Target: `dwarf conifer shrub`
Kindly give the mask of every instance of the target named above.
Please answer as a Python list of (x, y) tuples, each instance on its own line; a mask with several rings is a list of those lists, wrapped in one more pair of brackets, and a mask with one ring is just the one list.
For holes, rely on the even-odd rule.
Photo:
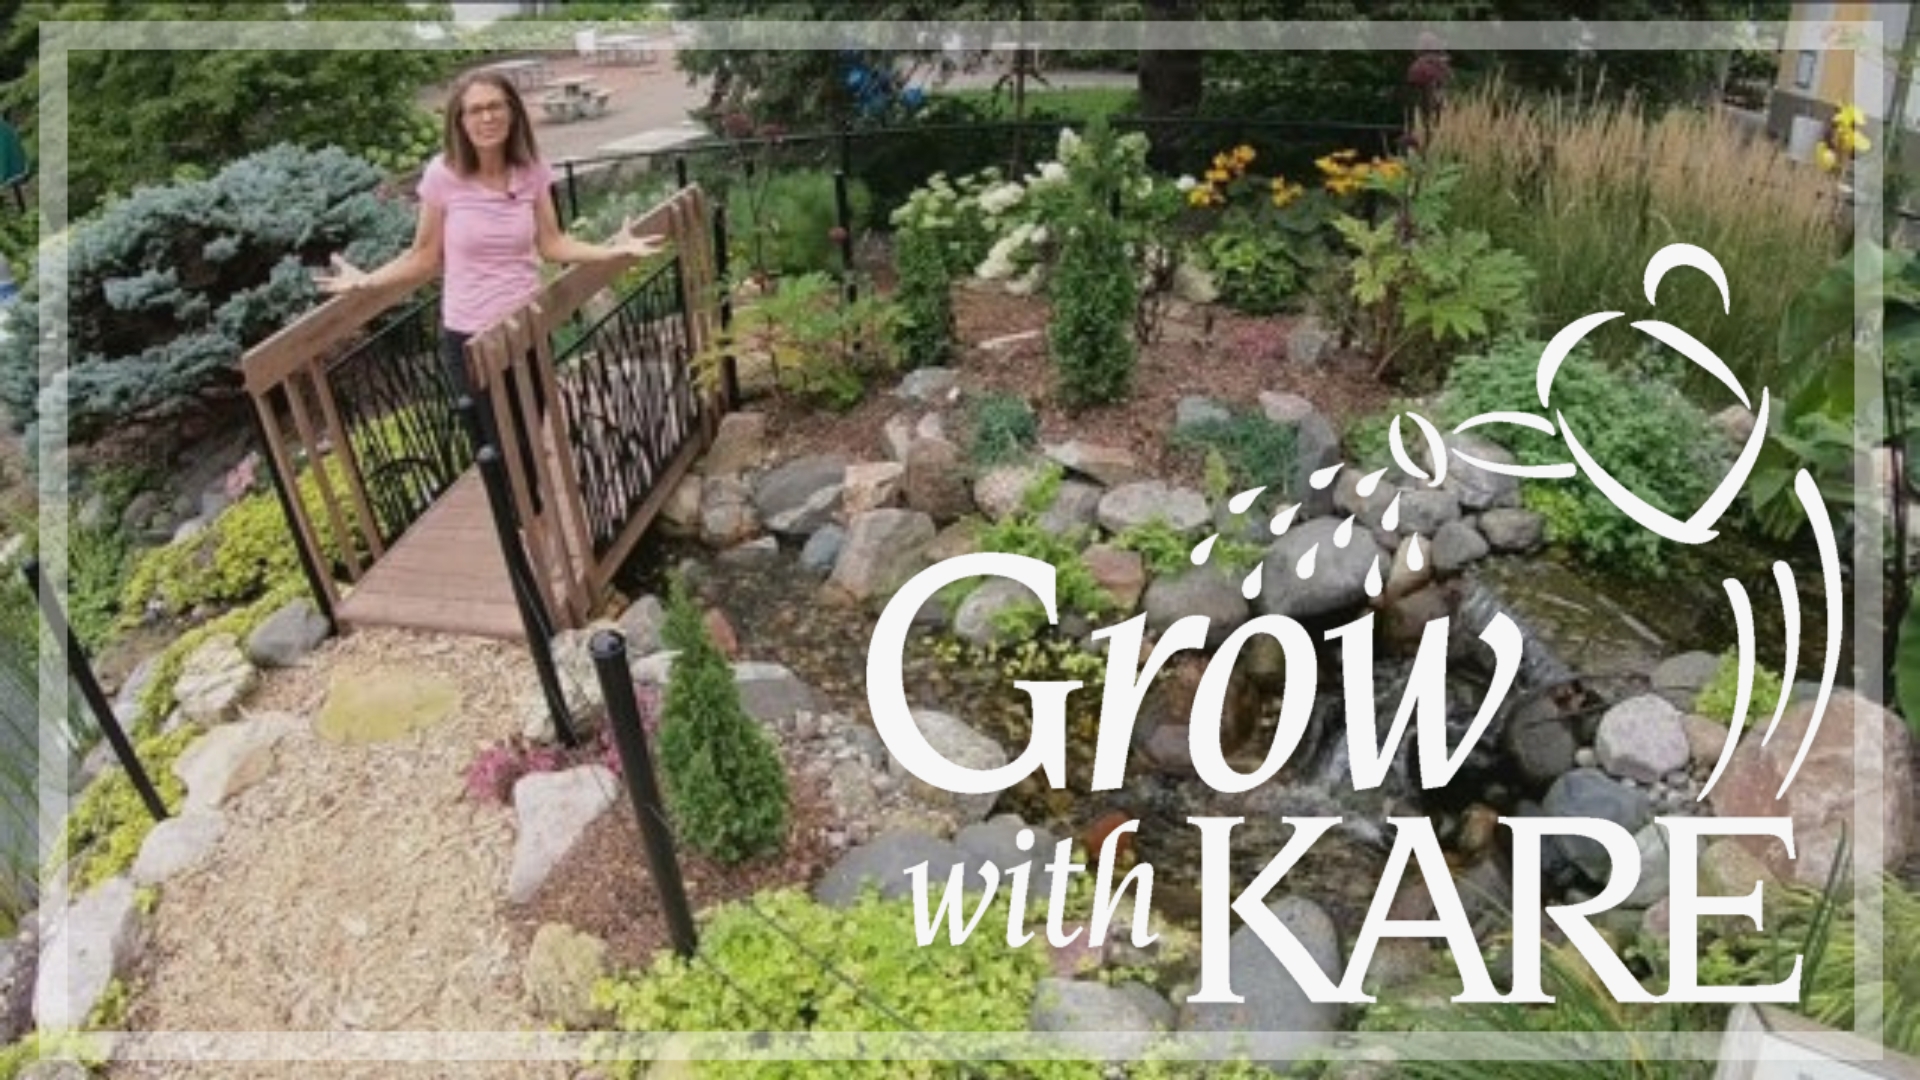
[(1063, 398), (1075, 405), (1110, 403), (1124, 399), (1130, 392), (1136, 357), (1132, 331), (1139, 298), (1123, 223), (1115, 218), (1112, 207), (1118, 191), (1118, 172), (1106, 164), (1113, 159), (1111, 134), (1098, 123), (1087, 137), (1093, 165), (1072, 176), (1076, 194), (1065, 226), (1058, 266), (1049, 288), (1054, 299), (1048, 338)]
[[(233, 162), (208, 179), (141, 188), (41, 247), (38, 268), (6, 315), (6, 334), (0, 337), (0, 399), (16, 429), (34, 430), (50, 417), (65, 417), (66, 436), (78, 445), (129, 423), (163, 420), (240, 389), (238, 363), (243, 353), (322, 300), (311, 276), (336, 251), (368, 269), (397, 253), (410, 239), (413, 215), (402, 203), (380, 196), (381, 175), (372, 165), (335, 148), (311, 152), (284, 144)], [(37, 302), (42, 278), (68, 281), (69, 364), (42, 383)]]
[(670, 595), (663, 637), (668, 647), (677, 650), (662, 709), (660, 751), (665, 799), (679, 837), (701, 853), (725, 863), (735, 863), (779, 849), (786, 833), (789, 796), (783, 762), (771, 738), (743, 708), (730, 664), (710, 638), (699, 610), (677, 582)]
[(903, 366), (910, 369), (946, 364), (951, 351), (954, 328), (950, 276), (939, 237), (917, 229), (901, 229), (896, 238), (896, 265), (898, 281), (895, 297), (901, 315), (894, 328)]

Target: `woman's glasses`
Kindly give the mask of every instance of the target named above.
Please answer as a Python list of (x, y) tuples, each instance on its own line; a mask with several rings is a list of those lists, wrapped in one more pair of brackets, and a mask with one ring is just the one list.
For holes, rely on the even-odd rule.
[(504, 115), (510, 110), (507, 101), (499, 100), (467, 106), (463, 109), (463, 116), (476, 119), (491, 116)]

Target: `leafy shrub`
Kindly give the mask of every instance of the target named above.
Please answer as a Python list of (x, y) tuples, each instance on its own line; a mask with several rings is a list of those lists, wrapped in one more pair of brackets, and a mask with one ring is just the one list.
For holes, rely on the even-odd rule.
[[(1552, 390), (1552, 407), (1578, 429), (1583, 446), (1623, 485), (1663, 512), (1684, 517), (1704, 501), (1727, 468), (1720, 440), (1701, 437), (1711, 429), (1709, 418), (1673, 388), (1656, 380), (1630, 378), (1598, 364), (1584, 346), (1577, 348), (1559, 368)], [(1630, 573), (1664, 576), (1663, 539), (1633, 521), (1596, 488), (1578, 479), (1522, 481), (1522, 501), (1545, 517), (1549, 541), (1566, 545), (1584, 557)], [(1514, 411), (1537, 399), (1537, 364), (1543, 343), (1510, 340), (1485, 353), (1458, 359), (1446, 384), (1438, 407), (1445, 427), (1490, 411)], [(1538, 465), (1572, 460), (1561, 441), (1514, 424), (1489, 424), (1471, 432), (1508, 448), (1522, 464)]]
[[(1133, 526), (1116, 535), (1112, 542), (1118, 549), (1139, 552), (1152, 576), (1177, 575), (1194, 568), (1191, 554), (1196, 545), (1188, 536), (1174, 529), (1162, 518), (1157, 517), (1145, 524)], [(1216, 540), (1205, 564), (1227, 574), (1250, 569), (1264, 557), (1264, 550), (1255, 545), (1225, 537)]]
[(1458, 168), (1434, 167), (1417, 156), (1404, 168), (1368, 171), (1360, 182), (1386, 195), (1393, 209), (1374, 225), (1345, 214), (1332, 222), (1351, 250), (1350, 295), (1358, 305), (1358, 330), (1377, 358), (1377, 372), (1396, 365), (1417, 370), (1429, 366), (1436, 347), (1450, 338), (1465, 346), (1523, 324), (1526, 293), (1535, 276), (1524, 258), (1494, 246), (1487, 233), (1446, 227), (1447, 198), (1460, 177)]
[[(1052, 286), (1053, 310), (1047, 333), (1064, 400), (1080, 405), (1116, 402), (1130, 394), (1136, 350), (1130, 331), (1139, 300), (1122, 224), (1112, 216), (1110, 207), (1118, 179), (1106, 169), (1097, 167), (1074, 173), (1073, 184), (1077, 197), (1065, 225), (1058, 267)], [(1105, 161), (1112, 137), (1103, 124), (1095, 124), (1086, 140), (1093, 160)]]
[[(131, 868), (155, 823), (124, 769), (114, 769), (102, 774), (75, 802), (64, 827), (55, 858), (64, 861), (71, 874), (75, 896)], [(197, 726), (187, 723), (169, 734), (149, 736), (135, 743), (134, 750), (170, 814), (178, 811), (185, 796), (184, 783), (174, 774), (173, 765), (201, 732)]]
[(1000, 464), (1015, 458), (1035, 444), (1038, 436), (1038, 420), (1027, 400), (1017, 395), (994, 394), (985, 396), (976, 401), (973, 408), (970, 453), (976, 463), (982, 465)]
[(670, 595), (663, 638), (677, 652), (661, 713), (660, 754), (666, 800), (680, 837), (697, 851), (731, 864), (779, 849), (786, 835), (789, 797), (783, 761), (767, 733), (743, 709), (731, 666), (709, 637), (702, 616), (678, 582)]
[(38, 273), (8, 310), (5, 340), (0, 342), (0, 398), (16, 427), (34, 431), (43, 416), (64, 416), (69, 439), (81, 444), (127, 424), (166, 419), (239, 389), (237, 363), (244, 351), (310, 308), (319, 296), (310, 271), (338, 251), (362, 266), (383, 262), (410, 242), (411, 213), (378, 194), (379, 170), (334, 148), (312, 152), (281, 146), (233, 162), (209, 179), (138, 190), (72, 230), (64, 240), (69, 289), (72, 362), (40, 386)]
[(909, 369), (944, 365), (951, 355), (954, 333), (954, 319), (951, 295), (951, 273), (945, 262), (940, 239), (919, 230), (907, 229), (895, 234), (895, 266), (899, 277), (894, 299), (898, 306), (898, 317), (893, 330), (902, 365)]
[(951, 278), (969, 273), (986, 257), (995, 236), (988, 212), (979, 199), (984, 191), (1001, 185), (1001, 170), (992, 167), (951, 180), (943, 173), (935, 173), (889, 216), (898, 237), (911, 233), (937, 241), (943, 265)]
[[(1692, 710), (1698, 715), (1726, 724), (1731, 724), (1738, 687), (1738, 649), (1730, 649), (1724, 653), (1713, 677), (1697, 696)], [(1764, 722), (1770, 720), (1785, 689), (1780, 674), (1756, 662), (1754, 673), (1752, 694), (1745, 720), (1750, 727), (1758, 717)]]
[(1290, 244), (1284, 235), (1242, 227), (1223, 227), (1204, 238), (1203, 248), (1222, 301), (1231, 308), (1248, 314), (1265, 315), (1281, 312), (1302, 284), (1302, 273), (1292, 257)]
[[(1024, 555), (1050, 564), (1056, 569), (1056, 603), (1058, 611), (1077, 613), (1092, 617), (1111, 611), (1114, 605), (1111, 595), (1101, 587), (1082, 558), (1077, 537), (1062, 536), (1039, 526), (1030, 507), (982, 529), (976, 537), (977, 551)], [(949, 584), (939, 594), (950, 612), (955, 612), (983, 579), (969, 578)], [(1037, 600), (1029, 614), (1009, 617), (1020, 621), (1002, 629), (1026, 628), (1028, 637), (1047, 621)], [(1036, 612), (1040, 620), (1036, 625), (1025, 622)]]
[(733, 323), (695, 361), (703, 385), (717, 386), (722, 356), (735, 355), (743, 365), (756, 363), (771, 366), (778, 387), (837, 411), (850, 408), (863, 398), (870, 379), (894, 370), (896, 362), (893, 346), (898, 307), (864, 289), (856, 300), (845, 300), (838, 282), (824, 272), (783, 280), (776, 289), (737, 310)]

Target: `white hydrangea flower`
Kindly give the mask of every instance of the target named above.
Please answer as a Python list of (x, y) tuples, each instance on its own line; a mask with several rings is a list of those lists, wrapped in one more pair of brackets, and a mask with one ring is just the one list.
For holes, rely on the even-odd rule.
[(1046, 182), (1053, 183), (1064, 182), (1068, 177), (1068, 168), (1059, 161), (1050, 161), (1041, 165), (1040, 170), (1041, 179)]
[(1081, 138), (1070, 128), (1062, 128), (1057, 144), (1056, 157), (1063, 160), (1073, 154), (1081, 146)]

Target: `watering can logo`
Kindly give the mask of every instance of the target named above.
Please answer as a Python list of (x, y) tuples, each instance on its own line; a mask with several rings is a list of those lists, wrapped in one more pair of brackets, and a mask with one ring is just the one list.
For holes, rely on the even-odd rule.
[[(1731, 469), (1707, 499), (1684, 521), (1652, 505), (1626, 487), (1592, 456), (1564, 414), (1552, 406), (1551, 393), (1555, 376), (1579, 342), (1589, 333), (1624, 313), (1611, 310), (1582, 316), (1559, 331), (1542, 352), (1536, 379), (1540, 403), (1552, 417), (1517, 411), (1490, 412), (1468, 419), (1453, 429), (1456, 434), (1487, 425), (1515, 424), (1565, 442), (1571, 460), (1533, 465), (1488, 461), (1446, 444), (1433, 422), (1415, 413), (1405, 413), (1427, 442), (1429, 470), (1408, 454), (1398, 414), (1389, 425), (1389, 450), (1397, 467), (1434, 488), (1445, 482), (1449, 454), (1463, 466), (1524, 479), (1567, 480), (1582, 476), (1634, 522), (1669, 540), (1697, 546), (1717, 537), (1714, 526), (1744, 485), (1765, 443), (1771, 397), (1762, 387), (1754, 426)], [(1841, 589), (1837, 545), (1828, 511), (1808, 471), (1796, 475), (1795, 493), (1807, 514), (1818, 546), (1825, 589), (1827, 638), (1823, 676), (1807, 732), (1775, 798), (1784, 797), (1813, 743), (1832, 690), (1839, 658)], [(1755, 667), (1753, 615), (1743, 584), (1730, 577), (1724, 581), (1737, 628), (1739, 665), (1737, 698), (1727, 740), (1700, 797), (1706, 799), (1732, 758), (1751, 702)], [(1660, 249), (1648, 262), (1643, 283), (1649, 304), (1657, 304), (1658, 286), (1669, 271), (1684, 267), (1703, 271), (1719, 287), (1724, 310), (1730, 314), (1730, 292), (1723, 268), (1710, 253), (1693, 244), (1675, 243)], [(1630, 325), (1673, 349), (1715, 377), (1748, 409), (1752, 400), (1722, 360), (1694, 336), (1662, 320), (1640, 320)], [(1785, 633), (1783, 685), (1792, 686), (1800, 647), (1798, 594), (1789, 566), (1777, 560), (1772, 567), (1782, 600)], [(1337, 464), (1313, 473), (1308, 483), (1315, 489), (1326, 489), (1346, 466)], [(1228, 509), (1243, 514), (1264, 488), (1234, 495)], [(1782, 693), (1762, 742), (1770, 742), (1791, 695)], [(1369, 498), (1387, 470), (1383, 468), (1359, 480), (1360, 497)], [(1349, 517), (1334, 534), (1333, 545), (1344, 548), (1353, 534), (1354, 518)], [(1383, 587), (1377, 558), (1365, 583), (1368, 594), (1378, 596)], [(1290, 527), (1297, 506), (1286, 509), (1271, 522), (1276, 536)], [(1260, 567), (1246, 581), (1242, 592), (1251, 600), (1263, 587)], [(1304, 580), (1315, 572), (1314, 550), (1300, 559), (1296, 574)], [(1211, 535), (1193, 551), (1192, 562), (1204, 563), (1217, 537)], [(1409, 566), (1418, 571), (1423, 563), (1419, 536), (1411, 542)], [(1397, 497), (1381, 519), (1385, 530), (1396, 529)]]

